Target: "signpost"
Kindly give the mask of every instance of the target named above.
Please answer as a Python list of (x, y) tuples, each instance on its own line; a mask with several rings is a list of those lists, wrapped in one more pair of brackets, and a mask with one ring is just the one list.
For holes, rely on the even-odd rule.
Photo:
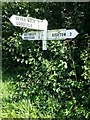
[(42, 20), (30, 17), (26, 17), (14, 15), (13, 14), (10, 18), (11, 23), (15, 26), (24, 27), (32, 29), (41, 30), (47, 30), (48, 21), (46, 20)]
[(32, 31), (28, 33), (23, 33), (22, 35), (22, 39), (25, 40), (42, 40), (42, 46), (43, 50), (47, 50), (47, 45), (46, 47), (47, 41), (48, 40), (62, 40), (75, 38), (79, 33), (74, 29), (67, 30), (65, 29), (47, 30), (48, 22), (47, 20), (42, 20), (30, 17), (26, 17), (14, 15), (12, 15), (9, 20), (10, 20), (13, 25), (16, 26), (20, 27), (24, 27), (32, 29), (38, 30), (40, 31)]

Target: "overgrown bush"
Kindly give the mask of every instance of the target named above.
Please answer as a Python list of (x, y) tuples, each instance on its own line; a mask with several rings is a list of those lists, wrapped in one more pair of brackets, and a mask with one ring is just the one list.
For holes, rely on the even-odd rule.
[[(29, 99), (31, 104), (35, 105), (35, 110), (39, 111), (36, 116), (43, 118), (44, 116), (48, 117), (64, 119), (89, 119), (90, 115), (90, 109), (89, 105), (90, 99), (90, 71), (89, 64), (90, 38), (88, 29), (84, 29), (83, 25), (86, 21), (86, 15), (88, 19), (89, 14), (88, 10), (90, 9), (89, 5), (86, 2), (85, 4), (79, 3), (18, 3), (3, 3), (2, 16), (3, 23), (2, 24), (2, 28), (3, 36), (2, 34), (3, 46), (3, 71), (5, 75), (5, 72), (10, 74), (14, 85), (15, 85), (14, 92), (12, 98), (15, 102), (19, 102), (21, 100), (25, 99)], [(49, 29), (57, 29), (66, 25), (66, 28), (77, 28), (81, 34), (73, 40), (47, 41), (47, 51), (42, 51), (42, 41), (23, 41), (20, 36), (21, 36), (23, 32), (27, 32), (31, 30), (24, 28), (19, 28), (12, 25), (8, 19), (13, 13), (17, 15), (29, 16), (36, 17), (42, 19), (46, 18), (49, 22)], [(55, 17), (60, 15), (60, 18)], [(87, 24), (90, 25), (89, 21)], [(75, 22), (76, 18), (78, 20)], [(84, 20), (80, 19), (84, 18)], [(71, 4), (73, 7), (72, 9)]]

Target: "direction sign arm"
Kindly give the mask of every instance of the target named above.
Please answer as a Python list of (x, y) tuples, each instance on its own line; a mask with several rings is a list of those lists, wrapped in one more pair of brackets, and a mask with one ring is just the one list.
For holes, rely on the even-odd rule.
[(71, 39), (76, 37), (79, 33), (74, 29), (68, 29), (70, 30), (66, 30), (66, 38), (70, 38)]

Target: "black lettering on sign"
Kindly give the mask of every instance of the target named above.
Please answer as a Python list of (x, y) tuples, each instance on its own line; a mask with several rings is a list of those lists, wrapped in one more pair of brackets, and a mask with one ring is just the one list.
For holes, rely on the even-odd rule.
[(21, 26), (26, 27), (27, 24), (22, 22), (18, 22), (17, 20), (16, 24), (17, 26)]
[(22, 18), (22, 22), (26, 22), (26, 19), (24, 18)]
[(66, 33), (60, 33), (60, 36), (66, 36)]
[(66, 33), (64, 33), (64, 36), (66, 36)]
[(33, 35), (36, 35), (36, 33), (33, 33)]
[(16, 24), (17, 26), (28, 27), (32, 28), (32, 24), (31, 24), (24, 22), (16, 21)]
[(20, 21), (23, 21), (23, 19), (24, 18), (20, 17)]
[(35, 20), (30, 18), (27, 18), (27, 22), (34, 23), (35, 23)]
[(70, 32), (70, 36), (72, 36), (72, 32)]
[(19, 17), (16, 16), (16, 20), (19, 20)]
[(32, 27), (32, 24), (27, 24), (28, 27)]
[(35, 39), (34, 35), (33, 37), (28, 37), (28, 39)]
[(29, 33), (29, 35), (33, 35), (32, 36), (36, 35), (36, 33)]
[(26, 22), (26, 19), (24, 17), (20, 17), (16, 16), (16, 20), (22, 22)]
[(28, 39), (28, 37), (24, 37), (24, 39)]
[(24, 33), (24, 36), (27, 36), (27, 33)]
[(60, 35), (57, 33), (52, 33), (52, 37), (56, 37)]
[(17, 25), (21, 24), (17, 21), (16, 24)]

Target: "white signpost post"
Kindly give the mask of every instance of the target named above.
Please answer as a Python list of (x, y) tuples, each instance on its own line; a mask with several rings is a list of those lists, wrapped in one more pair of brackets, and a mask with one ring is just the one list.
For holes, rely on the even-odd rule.
[(42, 48), (43, 50), (47, 50), (47, 31), (42, 31)]

